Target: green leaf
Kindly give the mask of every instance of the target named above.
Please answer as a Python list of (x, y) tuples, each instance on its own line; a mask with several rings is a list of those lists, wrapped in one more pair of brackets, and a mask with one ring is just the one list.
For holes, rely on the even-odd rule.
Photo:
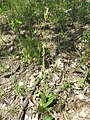
[(79, 83), (84, 83), (85, 82), (84, 78), (78, 77), (77, 79)]
[(46, 97), (45, 93), (42, 93), (41, 96), (42, 104), (45, 104), (46, 102)]
[(52, 97), (47, 98), (47, 102), (46, 102), (41, 105), (45, 108), (49, 106), (54, 100), (54, 96), (50, 96)]
[(40, 105), (38, 107), (38, 111), (41, 112), (45, 111), (44, 110), (44, 107)]
[(46, 115), (44, 119), (45, 120), (53, 120), (53, 117), (49, 115)]

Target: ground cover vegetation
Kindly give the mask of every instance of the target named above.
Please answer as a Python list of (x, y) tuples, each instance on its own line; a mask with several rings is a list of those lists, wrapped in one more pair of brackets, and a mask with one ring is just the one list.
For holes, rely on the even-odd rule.
[(3, 120), (75, 120), (77, 119), (82, 120), (86, 120), (90, 119), (90, 57), (90, 0), (1, 0), (0, 3), (0, 119)]

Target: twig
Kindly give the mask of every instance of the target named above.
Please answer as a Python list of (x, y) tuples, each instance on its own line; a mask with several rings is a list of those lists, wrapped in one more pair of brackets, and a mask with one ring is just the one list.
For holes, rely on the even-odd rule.
[(25, 102), (19, 113), (18, 118), (17, 120), (22, 120), (26, 109), (29, 103), (29, 101), (26, 97)]
[[(18, 118), (17, 120), (23, 120), (24, 116), (25, 116), (25, 112), (27, 109), (28, 103), (29, 105), (29, 99), (32, 98), (27, 96), (25, 100), (25, 102), (19, 113)], [(40, 78), (34, 86), (30, 96), (32, 96), (34, 93), (36, 89), (36, 86), (40, 83), (41, 79)]]

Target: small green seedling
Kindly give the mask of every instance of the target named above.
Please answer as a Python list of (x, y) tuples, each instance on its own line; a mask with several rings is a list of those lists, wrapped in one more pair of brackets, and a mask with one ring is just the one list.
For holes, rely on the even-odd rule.
[(39, 105), (38, 108), (39, 112), (43, 112), (46, 108), (48, 108), (50, 104), (52, 104), (55, 98), (54, 95), (50, 94), (47, 96), (46, 95), (46, 94), (42, 92), (41, 95), (41, 97), (42, 105)]

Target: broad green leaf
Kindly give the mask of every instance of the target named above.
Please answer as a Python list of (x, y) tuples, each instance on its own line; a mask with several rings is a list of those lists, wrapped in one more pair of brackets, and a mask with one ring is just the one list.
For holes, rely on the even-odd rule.
[(43, 107), (45, 108), (49, 106), (53, 101), (54, 100), (54, 96), (52, 96), (49, 98), (48, 99), (46, 103), (43, 103)]

